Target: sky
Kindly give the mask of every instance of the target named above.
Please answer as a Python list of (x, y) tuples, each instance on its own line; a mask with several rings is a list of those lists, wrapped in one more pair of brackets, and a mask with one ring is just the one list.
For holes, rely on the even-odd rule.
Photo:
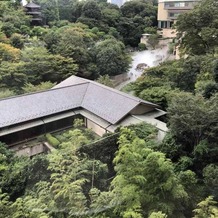
[(27, 3), (27, 1), (26, 0), (22, 0), (22, 5), (26, 5)]

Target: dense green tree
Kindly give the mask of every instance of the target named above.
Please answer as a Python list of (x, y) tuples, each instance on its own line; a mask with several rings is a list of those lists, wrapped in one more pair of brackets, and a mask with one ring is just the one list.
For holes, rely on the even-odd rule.
[(15, 62), (19, 60), (20, 56), (20, 50), (8, 44), (2, 43), (0, 43), (0, 64), (3, 61), (8, 61)]
[(148, 44), (153, 48), (151, 49), (155, 49), (159, 41), (159, 37), (158, 34), (153, 34), (151, 35), (150, 35), (147, 42), (148, 42)]
[(209, 83), (207, 84), (203, 93), (203, 95), (205, 98), (209, 98), (218, 92), (218, 83), (210, 82), (212, 83)]
[(59, 41), (60, 37), (61, 37), (59, 31), (55, 28), (53, 28), (49, 30), (42, 38), (45, 43), (46, 48), (52, 53), (55, 53), (56, 47)]
[(113, 82), (108, 75), (105, 75), (101, 76), (96, 80), (97, 82), (102, 84), (113, 88), (114, 87), (114, 83)]
[(24, 88), (23, 86), (22, 88), (25, 94), (26, 93), (41, 91), (46, 90), (51, 88), (55, 86), (55, 83), (52, 83), (48, 81), (46, 82), (42, 82), (38, 85), (36, 85), (34, 86), (33, 84), (29, 83), (25, 84)]
[(171, 159), (173, 161), (177, 161), (179, 157), (183, 155), (182, 147), (181, 144), (177, 144), (175, 139), (170, 132), (168, 133), (167, 133), (162, 142), (158, 145), (157, 150), (162, 152), (165, 153), (166, 157)]
[(6, 37), (5, 33), (1, 32), (0, 33), (0, 41), (1, 43), (5, 43), (5, 44), (9, 43), (9, 39)]
[(156, 8), (152, 5), (146, 2), (140, 1), (129, 1), (122, 5), (120, 9), (123, 15), (123, 16), (132, 18), (133, 17), (137, 15), (140, 15), (141, 17), (150, 16), (156, 16)]
[(57, 45), (56, 51), (65, 57), (69, 57), (74, 59), (79, 68), (79, 73), (84, 76), (88, 74), (89, 75), (92, 73), (88, 69), (92, 61), (92, 56), (91, 51), (89, 48), (94, 45), (94, 39), (92, 39), (96, 36), (94, 34), (87, 31), (86, 32), (87, 26), (81, 25), (81, 27), (72, 27), (63, 29), (63, 31), (61, 35), (61, 37)]
[(159, 152), (155, 152), (148, 147), (146, 143), (135, 136), (134, 132), (131, 132), (131, 130), (123, 129), (119, 141), (119, 149), (114, 160), (116, 173), (117, 172), (116, 176), (112, 182), (113, 192), (116, 198), (112, 201), (116, 206), (115, 211), (123, 217), (143, 217), (147, 216), (152, 212), (156, 210), (164, 211), (170, 217), (175, 216), (175, 214), (179, 214), (182, 207), (181, 203), (188, 197), (183, 187), (174, 173), (174, 168), (172, 162), (166, 158), (164, 154)]
[(4, 144), (0, 143), (0, 148), (1, 152), (0, 159), (0, 189), (1, 189), (3, 193), (7, 193), (9, 196), (11, 200), (16, 200), (16, 198), (22, 196), (25, 189), (27, 179), (29, 174), (28, 175), (28, 171), (29, 159), (27, 158), (14, 156), (14, 154), (6, 148)]
[(82, 8), (82, 16), (84, 16), (88, 18), (91, 18), (99, 20), (101, 19), (101, 10), (99, 6), (96, 1), (88, 0), (90, 1), (85, 2), (85, 3)]
[[(192, 209), (196, 207), (197, 203), (201, 200), (203, 195), (202, 191), (202, 187), (199, 185), (199, 181), (196, 174), (192, 171), (190, 170), (187, 170), (183, 171), (177, 171), (179, 179), (185, 190), (188, 194), (189, 198), (188, 201), (185, 201), (184, 206), (186, 209), (183, 213), (184, 217), (192, 217), (193, 214)], [(178, 166), (174, 167), (177, 168), (177, 167)]]
[(167, 218), (167, 215), (159, 211), (160, 212), (152, 212), (149, 217), (150, 218)]
[(0, 89), (0, 100), (2, 98), (11, 97), (9, 96), (14, 96), (15, 95), (14, 91), (13, 91), (9, 89)]
[(128, 56), (125, 52), (125, 46), (120, 42), (116, 40), (112, 39), (108, 39), (101, 42), (96, 45), (96, 62), (98, 69), (100, 75), (104, 75), (107, 74), (111, 76), (123, 73), (127, 71), (129, 67), (130, 62), (130, 58)]
[(25, 74), (24, 67), (24, 62), (13, 63), (7, 62), (2, 62), (2, 63), (0, 66), (0, 84), (1, 88), (5, 89), (6, 88), (13, 89), (17, 91), (21, 89), (20, 88), (24, 86), (24, 85), (27, 81), (27, 75)]
[(194, 210), (195, 215), (194, 218), (214, 218), (218, 216), (218, 209), (215, 205), (218, 203), (215, 201), (214, 201), (212, 196), (207, 197), (205, 200), (201, 201), (198, 205), (198, 208)]
[(193, 54), (199, 55), (200, 54), (214, 53), (217, 46), (217, 39), (218, 35), (217, 26), (217, 19), (218, 19), (216, 11), (218, 6), (216, 0), (203, 0), (191, 11), (187, 13), (183, 14), (179, 16), (177, 21), (176, 26), (178, 33), (182, 36), (181, 43), (180, 47), (184, 50), (184, 53)]
[(218, 166), (214, 164), (210, 164), (206, 166), (203, 170), (204, 182), (209, 192), (209, 195), (213, 195), (215, 198), (216, 201), (218, 198)]
[(65, 149), (61, 152), (53, 152), (49, 157), (49, 167), (48, 169), (52, 171), (51, 178), (51, 187), (49, 188), (51, 193), (54, 198), (56, 205), (58, 211), (62, 211), (70, 216), (75, 214), (79, 214), (85, 212), (86, 208), (86, 198), (83, 193), (82, 185), (84, 185), (87, 180), (83, 176), (86, 170), (81, 168), (85, 166), (79, 159), (76, 155), (76, 151), (75, 148), (71, 148), (70, 152)]
[[(135, 132), (136, 136), (139, 137), (139, 138), (144, 140), (145, 142), (156, 141), (157, 137), (157, 129), (155, 128), (151, 125), (144, 122), (141, 122), (141, 123), (134, 125), (127, 126), (129, 127), (127, 128)], [(151, 146), (149, 146), (149, 148), (154, 148)], [(151, 144), (152, 145), (156, 145), (155, 143)]]
[[(196, 92), (202, 94), (205, 92), (206, 85), (210, 83), (209, 80), (214, 84), (213, 78), (214, 62), (215, 58), (210, 56), (189, 56), (188, 58), (184, 59), (177, 60), (164, 62), (158, 66), (146, 69), (145, 70), (143, 75), (131, 85), (131, 88), (135, 93), (138, 97), (143, 90), (154, 87), (159, 87), (164, 86), (169, 87), (174, 90), (178, 90), (192, 92)], [(205, 80), (209, 81), (206, 84)], [(208, 90), (208, 95), (210, 92)], [(213, 93), (213, 90), (210, 91)]]
[(73, 21), (72, 18), (73, 2), (75, 1), (69, 0), (61, 0), (61, 1), (59, 0), (58, 2), (59, 12), (60, 20), (64, 20)]
[(157, 104), (163, 108), (164, 109), (166, 109), (167, 105), (168, 97), (169, 99), (170, 93), (172, 96), (172, 93), (176, 90), (173, 90), (169, 87), (163, 86), (159, 86), (161, 87), (153, 87), (146, 89), (144, 89), (141, 93), (140, 91), (139, 97), (143, 99)]
[(77, 1), (79, 0), (73, 2), (72, 11), (72, 21), (73, 21), (75, 22), (80, 16), (81, 18), (82, 13), (82, 9), (85, 2), (83, 1)]
[(30, 17), (25, 14), (24, 10), (20, 7), (17, 8), (13, 6), (14, 5), (9, 2), (2, 3), (1, 1), (0, 10), (0, 17), (0, 21), (3, 21), (3, 24), (1, 26), (1, 31), (2, 31), (7, 35), (5, 36), (10, 37), (13, 33), (17, 33), (26, 34), (29, 32), (30, 18)]
[(102, 20), (109, 25), (115, 27), (117, 23), (118, 23), (121, 16), (121, 14), (119, 10), (120, 9), (110, 8), (106, 7), (108, 8), (103, 9), (102, 12)]
[(59, 82), (64, 79), (76, 73), (77, 69), (77, 66), (72, 58), (68, 57), (69, 58), (66, 58), (60, 55), (55, 55), (49, 54), (49, 53), (46, 48), (42, 47), (26, 47), (22, 52), (22, 56), (21, 58), (24, 62), (24, 71), (27, 77), (27, 82), (29, 82), (35, 85), (39, 84), (40, 82), (44, 82), (49, 81), (54, 83), (55, 82)]
[(44, 24), (47, 24), (52, 21), (56, 21), (60, 20), (59, 3), (59, 1), (57, 0), (36, 0), (35, 3), (40, 5), (42, 10), (41, 9), (43, 21)]
[(10, 161), (11, 161), (14, 155), (12, 151), (8, 150), (8, 149), (4, 143), (0, 142), (0, 175), (2, 179), (3, 172), (4, 173), (8, 170)]
[(188, 93), (184, 93), (178, 95), (173, 98), (170, 104), (168, 109), (169, 115), (169, 125), (171, 132), (175, 138), (177, 144), (181, 144), (181, 155), (178, 161), (177, 165), (179, 170), (191, 169), (199, 175), (202, 175), (202, 171), (204, 167), (211, 163), (216, 162), (217, 148), (217, 123), (218, 117), (216, 108), (217, 102), (217, 95), (213, 96), (209, 100), (205, 100), (202, 96), (194, 96)]
[(213, 73), (214, 80), (215, 80), (217, 84), (218, 82), (218, 61), (216, 60), (214, 64)]
[(2, 193), (2, 191), (0, 188), (0, 218), (10, 217), (8, 216), (11, 215), (11, 211), (10, 209), (12, 202), (10, 202), (9, 197), (6, 193)]
[(152, 26), (156, 20), (156, 16), (157, 12), (155, 7), (150, 4), (144, 2), (138, 1), (129, 1), (125, 3), (125, 4), (121, 6), (120, 10), (122, 14), (122, 15), (117, 24), (117, 28), (123, 38), (124, 43), (125, 45), (129, 45), (135, 47), (137, 47), (140, 40), (141, 36), (144, 32), (144, 28)]
[(46, 214), (47, 209), (46, 205), (43, 203), (41, 203), (40, 199), (35, 198), (31, 196), (27, 196), (23, 198), (17, 198), (15, 202), (10, 206), (11, 212), (12, 213), (8, 216), (12, 216), (15, 218), (24, 218), (22, 217), (29, 218), (49, 218), (51, 217)]
[(16, 48), (21, 49), (24, 47), (24, 40), (22, 36), (22, 35), (16, 33), (14, 34), (10, 37), (10, 39), (11, 45)]
[(176, 135), (178, 139), (182, 141), (184, 144), (186, 143), (191, 146), (195, 146), (199, 144), (202, 140), (210, 138), (213, 141), (216, 137), (216, 124), (217, 126), (216, 120), (218, 119), (218, 115), (216, 111), (217, 99), (217, 95), (210, 100), (206, 100), (201, 96), (192, 96), (194, 95), (184, 93), (174, 97), (168, 109), (170, 121), (169, 122), (172, 133)]

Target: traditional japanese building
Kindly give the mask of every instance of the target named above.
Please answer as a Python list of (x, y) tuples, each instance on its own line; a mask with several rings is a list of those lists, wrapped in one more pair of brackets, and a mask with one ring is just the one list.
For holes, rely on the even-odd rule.
[(118, 126), (125, 126), (142, 122), (146, 122), (155, 126), (159, 131), (159, 139), (163, 138), (167, 129), (166, 124), (158, 119), (167, 113), (159, 109), (159, 106), (150, 102), (128, 95), (124, 93), (95, 82), (74, 76), (72, 76), (49, 90), (17, 96), (0, 100), (0, 140), (10, 146), (35, 138), (41, 135), (63, 129), (72, 126), (74, 118), (82, 118), (87, 128), (91, 128), (95, 133), (101, 136), (105, 133), (115, 131)]
[(26, 14), (31, 16), (32, 17), (31, 20), (31, 25), (40, 25), (42, 24), (41, 11), (41, 6), (36, 4), (32, 2), (29, 3), (24, 6), (26, 10)]

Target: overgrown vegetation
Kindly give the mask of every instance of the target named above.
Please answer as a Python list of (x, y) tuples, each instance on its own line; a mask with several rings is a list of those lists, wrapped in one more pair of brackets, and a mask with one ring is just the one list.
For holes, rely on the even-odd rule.
[[(188, 57), (163, 63), (157, 67), (146, 69), (142, 77), (128, 87), (128, 91), (133, 91), (135, 95), (160, 105), (168, 111), (168, 133), (162, 142), (156, 142), (157, 130), (147, 124), (134, 125), (127, 128), (121, 128), (114, 134), (99, 139), (89, 130), (84, 129), (82, 123), (77, 120), (73, 129), (61, 133), (53, 133), (47, 136), (50, 141), (57, 143), (56, 150), (47, 155), (41, 155), (31, 158), (17, 157), (4, 145), (0, 143), (0, 217), (35, 218), (95, 217), (128, 218), (154, 217), (169, 218), (179, 217), (212, 218), (218, 217), (217, 203), (218, 199), (218, 94), (217, 26), (217, 0), (204, 0), (193, 11), (178, 18), (177, 26), (179, 33), (183, 35), (181, 49)], [(0, 75), (1, 97), (44, 89), (72, 74), (76, 74), (95, 79), (100, 75), (99, 82), (112, 86), (111, 82), (105, 74), (114, 75), (126, 70), (129, 62), (125, 52), (125, 45), (138, 46), (138, 36), (145, 28), (155, 34), (150, 27), (156, 23), (156, 8), (146, 1), (129, 1), (120, 8), (101, 1), (57, 1), (38, 1), (42, 5), (44, 22), (49, 27), (29, 27), (29, 19), (16, 3), (0, 2)]]
[[(205, 195), (210, 194), (216, 184), (217, 176), (217, 165), (209, 164), (203, 169), (203, 180), (198, 180), (198, 174), (188, 166), (184, 156), (177, 161), (179, 154), (186, 148), (179, 146), (173, 148), (176, 144), (172, 137), (167, 137), (161, 144), (156, 141), (157, 134), (156, 130), (148, 124), (133, 125), (129, 128), (121, 128), (117, 133), (107, 136), (93, 143), (90, 139), (90, 130), (75, 128), (62, 134), (62, 140), (60, 134), (56, 135), (61, 142), (57, 148), (47, 155), (41, 155), (31, 158), (17, 157), (1, 143), (1, 157), (0, 208), (2, 212), (0, 217), (24, 217), (138, 217), (153, 217), (156, 213), (169, 217), (180, 216), (190, 217), (195, 213), (197, 218), (199, 214), (207, 213), (209, 217), (217, 213), (216, 202), (210, 197), (203, 201)], [(200, 150), (195, 150), (196, 155), (201, 154)], [(171, 156), (167, 151), (171, 149)]]
[(136, 1), (128, 2), (119, 8), (115, 5), (109, 4), (104, 1), (83, 1), (59, 0), (58, 2), (54, 0), (38, 0), (34, 2), (41, 5), (43, 22), (44, 26), (30, 26), (30, 17), (25, 15), (23, 8), (19, 4), (20, 1), (0, 1), (0, 92), (7, 92), (7, 95), (0, 95), (4, 97), (9, 95), (18, 94), (28, 91), (29, 92), (41, 89), (49, 88), (48, 82), (57, 83), (74, 74), (91, 79), (96, 79), (100, 76), (108, 75), (111, 76), (124, 73), (128, 70), (130, 62), (130, 58), (126, 51), (126, 46), (138, 47), (141, 35), (146, 27), (151, 29), (156, 23), (156, 6), (151, 2)]

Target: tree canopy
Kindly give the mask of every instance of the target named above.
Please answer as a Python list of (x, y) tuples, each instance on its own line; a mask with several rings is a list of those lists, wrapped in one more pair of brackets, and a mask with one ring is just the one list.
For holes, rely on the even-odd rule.
[(218, 33), (218, 23), (217, 22), (218, 16), (216, 12), (218, 8), (217, 1), (215, 0), (204, 0), (197, 4), (193, 10), (187, 13), (180, 15), (176, 23), (176, 27), (180, 36), (182, 41), (180, 45), (183, 50), (184, 48), (184, 53), (192, 54), (197, 55), (208, 54), (206, 53), (214, 54), (217, 46), (218, 40), (217, 41)]

